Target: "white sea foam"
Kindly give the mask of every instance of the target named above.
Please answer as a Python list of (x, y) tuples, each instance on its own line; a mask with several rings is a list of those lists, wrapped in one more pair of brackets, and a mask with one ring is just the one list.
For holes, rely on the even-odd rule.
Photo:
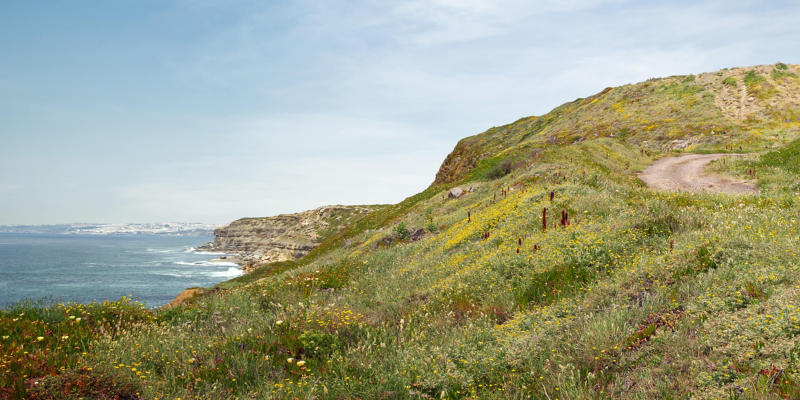
[(226, 271), (214, 272), (210, 274), (209, 275), (209, 276), (216, 277), (234, 277), (239, 276), (243, 274), (243, 271), (242, 271), (237, 268), (231, 267)]
[(231, 262), (221, 261), (220, 262), (214, 261), (203, 261), (191, 262), (177, 261), (172, 263), (177, 265), (196, 266), (215, 266), (220, 267), (224, 266), (239, 267), (239, 265), (235, 263)]
[(237, 253), (217, 252), (201, 251), (197, 251), (196, 248), (192, 247), (188, 249), (183, 250), (185, 251), (184, 252), (193, 254), (212, 255), (221, 255), (234, 256), (238, 255)]
[(175, 249), (169, 249), (163, 250), (165, 249), (158, 249), (149, 248), (145, 249), (149, 252), (154, 253), (174, 253), (180, 250)]
[(197, 266), (202, 265), (205, 263), (201, 261), (195, 262), (188, 262), (180, 261), (176, 261), (172, 264), (180, 265)]
[(208, 265), (217, 266), (226, 266), (238, 268), (239, 266), (238, 264), (231, 262), (209, 262)]
[(202, 271), (194, 270), (182, 272), (162, 272), (158, 273), (158, 275), (175, 277), (182, 278), (213, 277), (214, 278), (228, 278), (240, 276), (244, 273), (236, 267), (230, 267), (224, 271)]

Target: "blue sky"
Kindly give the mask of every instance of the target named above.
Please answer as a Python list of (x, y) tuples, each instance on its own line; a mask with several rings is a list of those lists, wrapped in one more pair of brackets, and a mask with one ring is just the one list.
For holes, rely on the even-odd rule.
[(795, 2), (716, 1), (704, 2), (455, 0), (407, 1), (96, 1), (9, 1), (0, 2), (0, 224), (87, 222), (228, 222), (238, 218), (296, 212), (329, 204), (395, 203), (428, 187), (443, 159), (461, 138), (531, 115), (540, 115), (562, 103), (599, 92), (604, 88), (662, 76), (713, 71), (728, 67), (800, 61), (800, 6)]

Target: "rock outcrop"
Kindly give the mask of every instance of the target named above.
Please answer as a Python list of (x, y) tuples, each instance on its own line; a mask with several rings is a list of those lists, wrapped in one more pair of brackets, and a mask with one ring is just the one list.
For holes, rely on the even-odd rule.
[(235, 221), (229, 225), (215, 230), (215, 237), (214, 241), (198, 247), (198, 251), (236, 253), (246, 272), (258, 266), (273, 262), (293, 260), (303, 257), (326, 239), (356, 220), (374, 209), (362, 206), (325, 206), (312, 210), (299, 213), (260, 218), (245, 218)]

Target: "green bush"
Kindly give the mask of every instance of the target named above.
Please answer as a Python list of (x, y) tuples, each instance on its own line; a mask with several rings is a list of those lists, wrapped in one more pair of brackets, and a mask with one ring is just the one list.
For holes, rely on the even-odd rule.
[(431, 222), (427, 225), (427, 229), (430, 233), (434, 233), (438, 230), (438, 226), (435, 223)]
[(798, 76), (797, 74), (790, 72), (789, 72), (784, 69), (782, 69), (774, 68), (771, 73), (771, 77), (775, 80), (780, 80), (786, 78), (797, 78)]
[(751, 71), (748, 71), (744, 78), (744, 81), (747, 86), (750, 87), (757, 85), (766, 80), (763, 76), (757, 74), (754, 70), (749, 70)]
[(732, 87), (736, 87), (738, 83), (737, 79), (733, 77), (726, 77), (722, 82), (722, 84)]
[(394, 228), (394, 232), (397, 237), (401, 240), (405, 240), (406, 239), (410, 236), (410, 232), (405, 222), (401, 222)]
[(505, 159), (499, 163), (494, 166), (488, 173), (487, 177), (492, 180), (500, 178), (505, 176), (510, 173), (513, 169), (512, 161), (509, 159)]

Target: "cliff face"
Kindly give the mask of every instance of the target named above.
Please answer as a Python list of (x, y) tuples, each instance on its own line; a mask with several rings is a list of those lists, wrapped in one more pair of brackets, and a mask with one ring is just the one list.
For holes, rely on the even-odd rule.
[(237, 253), (246, 270), (268, 263), (280, 261), (293, 260), (304, 256), (326, 239), (367, 213), (372, 212), (373, 208), (362, 206), (324, 206), (311, 211), (263, 218), (246, 218), (235, 221), (229, 225), (215, 230), (215, 240), (199, 247), (198, 251)]

